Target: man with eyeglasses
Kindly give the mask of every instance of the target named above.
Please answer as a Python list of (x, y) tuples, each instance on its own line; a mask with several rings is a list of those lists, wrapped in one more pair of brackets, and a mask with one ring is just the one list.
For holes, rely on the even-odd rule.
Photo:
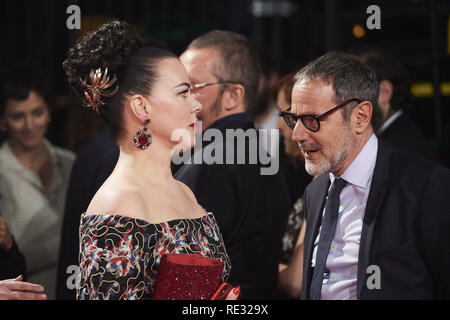
[(373, 132), (379, 91), (379, 85), (375, 72), (361, 63), (352, 56), (341, 53), (330, 52), (313, 61), (296, 74), (291, 109), (279, 113), (293, 130), (292, 139), (297, 142), (305, 157), (305, 165), (307, 172), (318, 177), (305, 190), (305, 202), (306, 232), (304, 240), (302, 273), (301, 298), (309, 299), (450, 299), (450, 249), (450, 209), (446, 202), (450, 188), (450, 170), (395, 149), (377, 139)]
[[(281, 239), (286, 226), (290, 200), (286, 181), (280, 171), (273, 175), (261, 175), (261, 164), (252, 164), (249, 160), (250, 148), (259, 148), (258, 140), (245, 141), (245, 155), (234, 146), (234, 163), (227, 162), (208, 164), (185, 164), (176, 172), (175, 177), (190, 187), (203, 207), (214, 214), (221, 231), (232, 266), (229, 282), (234, 285), (241, 285), (242, 299), (254, 299), (275, 298), (279, 260), (281, 255)], [(256, 102), (260, 65), (258, 56), (248, 39), (241, 35), (226, 31), (212, 31), (195, 39), (180, 57), (187, 70), (192, 87), (189, 92), (204, 106), (197, 116), (205, 130), (204, 136), (209, 130), (218, 130), (222, 133), (223, 143), (203, 141), (203, 150), (213, 144), (222, 150), (226, 160), (226, 145), (232, 143), (226, 134), (226, 130), (256, 130), (247, 109)], [(237, 163), (236, 157), (245, 158), (245, 164)]]

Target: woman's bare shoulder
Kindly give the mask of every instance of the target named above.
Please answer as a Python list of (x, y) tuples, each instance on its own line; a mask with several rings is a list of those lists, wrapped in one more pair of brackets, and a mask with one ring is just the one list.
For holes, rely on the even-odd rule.
[(180, 181), (177, 181), (177, 182), (181, 188), (185, 193), (185, 194), (189, 196), (189, 198), (195, 202), (197, 205), (197, 200), (194, 193), (192, 191), (187, 185)]
[(105, 215), (112, 214), (117, 214), (142, 219), (146, 216), (145, 203), (140, 193), (134, 187), (123, 185), (125, 186), (119, 186), (103, 185), (97, 192), (91, 201), (85, 214)]
[(192, 207), (193, 211), (192, 212), (195, 217), (201, 216), (207, 213), (208, 211), (199, 204), (195, 195), (191, 189), (185, 184), (182, 182), (178, 181), (179, 184), (184, 193), (189, 197), (192, 202)]

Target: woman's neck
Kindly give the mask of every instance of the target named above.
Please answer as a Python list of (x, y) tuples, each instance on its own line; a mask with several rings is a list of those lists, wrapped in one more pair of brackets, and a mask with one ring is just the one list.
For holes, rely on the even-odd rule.
[(132, 143), (121, 144), (119, 158), (115, 170), (119, 172), (132, 175), (133, 181), (166, 181), (173, 180), (171, 169), (171, 154), (169, 149), (163, 146), (154, 139), (153, 143), (146, 149), (142, 150), (138, 149)]
[(47, 154), (47, 149), (43, 141), (38, 145), (31, 147), (26, 147), (18, 143), (13, 140), (9, 140), (9, 144), (12, 152), (19, 161), (27, 167), (32, 167), (34, 163), (40, 162), (39, 160), (43, 158), (47, 157), (48, 153)]

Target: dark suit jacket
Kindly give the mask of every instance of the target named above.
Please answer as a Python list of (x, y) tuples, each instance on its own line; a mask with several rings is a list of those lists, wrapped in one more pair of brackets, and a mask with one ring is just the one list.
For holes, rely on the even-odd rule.
[(103, 183), (109, 176), (114, 168), (118, 158), (119, 153), (119, 149), (112, 138), (108, 128), (104, 126), (88, 141), (83, 145), (79, 152), (73, 167), (67, 193), (60, 247), (56, 296), (58, 300), (74, 300), (76, 297), (76, 290), (69, 290), (66, 284), (67, 278), (72, 275), (66, 273), (67, 267), (71, 265), (79, 265), (79, 230), (81, 214), (86, 211), (92, 198)]
[[(243, 299), (254, 299), (275, 298), (278, 270), (278, 265), (281, 254), (281, 239), (286, 227), (288, 213), (290, 206), (289, 193), (285, 179), (281, 171), (274, 175), (260, 175), (261, 164), (234, 164), (186, 164), (177, 171), (175, 178), (183, 182), (190, 187), (196, 196), (199, 203), (208, 211), (213, 212), (223, 237), (227, 251), (231, 261), (232, 268), (230, 277), (227, 281), (235, 285), (240, 285)], [(208, 128), (215, 128), (224, 133), (226, 129), (241, 129), (246, 130), (255, 127), (248, 113), (240, 113), (220, 119)], [(221, 145), (226, 158), (226, 151), (225, 144)], [(247, 143), (246, 152), (247, 158), (249, 148)], [(236, 156), (238, 151), (234, 149)], [(203, 147), (207, 146), (206, 142)]]
[(0, 280), (11, 279), (15, 278), (20, 275), (22, 275), (25, 282), (27, 277), (25, 259), (20, 251), (15, 241), (12, 247), (7, 251), (0, 250)]
[[(450, 299), (450, 170), (396, 150), (379, 140), (378, 153), (364, 218), (359, 251), (357, 282), (357, 299)], [(307, 226), (304, 243), (304, 267), (302, 293), (302, 299), (309, 299), (309, 292), (313, 270), (311, 266), (311, 261), (314, 244), (320, 226), (325, 199), (330, 182), (328, 174), (323, 174), (310, 184), (305, 193), (305, 211)], [(366, 273), (367, 267), (371, 265), (379, 265), (381, 276), (381, 289), (369, 289), (366, 284), (367, 280), (371, 275)]]
[(424, 135), (421, 129), (410, 116), (403, 112), (400, 116), (389, 125), (384, 131), (379, 134), (379, 136), (383, 141), (387, 142), (393, 146), (402, 150), (436, 161), (438, 160), (438, 158), (434, 151), (430, 148)]

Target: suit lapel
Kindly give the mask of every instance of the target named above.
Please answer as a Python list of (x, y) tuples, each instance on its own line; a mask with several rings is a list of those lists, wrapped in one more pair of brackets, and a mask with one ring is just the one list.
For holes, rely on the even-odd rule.
[(376, 218), (379, 213), (382, 203), (387, 191), (389, 173), (390, 161), (392, 153), (391, 149), (380, 140), (379, 139), (377, 158), (372, 180), (370, 191), (366, 206), (360, 242), (358, 261), (357, 284), (357, 298), (361, 299), (362, 290), (365, 285), (366, 279), (366, 271), (369, 264), (370, 253)]
[[(307, 194), (305, 194), (305, 199), (311, 198), (313, 200), (306, 204), (306, 208), (307, 220), (304, 244), (305, 249), (303, 263), (304, 268), (303, 281), (307, 285), (301, 285), (304, 289), (302, 293), (302, 299), (309, 299), (309, 291), (312, 274), (311, 260), (314, 246), (314, 242), (317, 236), (321, 222), (322, 215), (326, 196), (330, 183), (329, 174), (323, 174), (317, 178), (311, 185), (311, 187)], [(314, 201), (314, 199), (322, 199), (322, 201)]]

